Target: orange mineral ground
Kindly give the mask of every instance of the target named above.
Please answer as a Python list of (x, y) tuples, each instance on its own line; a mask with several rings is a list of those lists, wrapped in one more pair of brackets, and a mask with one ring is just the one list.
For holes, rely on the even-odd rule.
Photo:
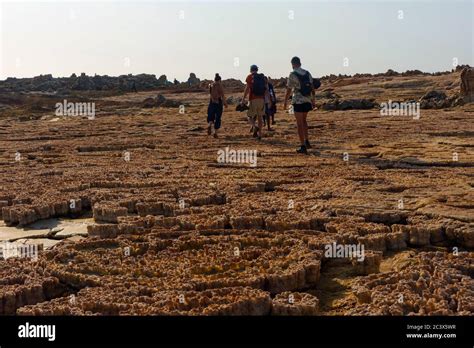
[[(0, 260), (0, 314), (37, 315), (472, 315), (474, 311), (474, 103), (432, 103), (430, 98), (423, 99), (419, 119), (406, 116), (382, 116), (379, 108), (339, 110), (341, 101), (370, 98), (376, 103), (420, 99), (430, 91), (443, 91), (450, 98), (460, 90), (460, 71), (438, 75), (355, 77), (326, 80), (317, 94), (319, 109), (309, 114), (310, 137), (313, 146), (308, 156), (296, 154), (297, 138), (294, 116), (283, 112), (280, 102), (273, 131), (265, 131), (261, 142), (251, 136), (245, 113), (236, 112), (234, 103), (225, 110), (218, 140), (206, 134), (206, 116), (208, 97), (207, 88), (149, 91), (121, 94), (90, 92), (63, 97), (53, 94), (3, 92), (0, 97), (0, 242), (39, 244), (37, 259), (13, 257)], [(53, 106), (62, 100), (95, 102), (96, 119), (78, 116), (56, 116)], [(331, 257), (326, 248), (356, 244), (364, 248), (363, 258)], [(256, 153), (256, 162), (220, 163), (219, 154)], [(225, 90), (234, 100), (243, 94), (239, 84)], [(170, 102), (163, 106), (153, 105), (158, 93)], [(276, 88), (280, 101), (285, 90)]]

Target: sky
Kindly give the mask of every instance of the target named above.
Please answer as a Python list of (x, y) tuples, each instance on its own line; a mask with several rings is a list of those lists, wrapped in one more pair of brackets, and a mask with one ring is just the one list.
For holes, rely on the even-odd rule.
[(272, 77), (287, 76), (291, 70), (290, 59), (295, 55), (300, 57), (303, 65), (315, 76), (331, 74), (378, 73), (392, 69), (398, 71), (417, 69), (430, 72), (451, 70), (456, 64), (474, 64), (474, 0), (456, 0), (368, 1), (364, 0), (332, 1), (270, 1), (156, 1), (99, 0), (77, 2), (71, 1), (0, 1), (0, 80), (10, 77), (30, 77), (49, 73), (58, 78), (82, 73), (116, 76), (123, 74), (148, 73), (184, 81), (192, 71), (201, 79), (211, 79), (217, 71), (224, 78), (245, 79), (251, 64), (257, 64), (262, 72)]

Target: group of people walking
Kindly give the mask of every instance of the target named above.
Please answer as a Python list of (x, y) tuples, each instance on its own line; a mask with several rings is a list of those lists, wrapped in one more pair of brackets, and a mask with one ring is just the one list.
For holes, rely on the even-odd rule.
[[(270, 78), (258, 72), (259, 68), (255, 65), (250, 66), (250, 73), (245, 80), (246, 84), (242, 100), (240, 101), (241, 106), (246, 106), (248, 97), (248, 106), (247, 115), (250, 126), (250, 131), (256, 139), (261, 140), (263, 128), (265, 124), (270, 132), (271, 126), (275, 124), (276, 103), (277, 103), (276, 95)], [(313, 78), (308, 70), (304, 70), (301, 66), (301, 60), (297, 57), (292, 57), (291, 62), (293, 70), (289, 76), (284, 101), (284, 110), (287, 110), (289, 101), (291, 98), (291, 113), (294, 113), (297, 125), (300, 147), (296, 150), (298, 153), (307, 154), (307, 149), (311, 148), (308, 135), (307, 113), (315, 108), (315, 91)], [(207, 131), (210, 136), (212, 133), (212, 128), (214, 128), (214, 137), (218, 138), (218, 132), (221, 126), (221, 120), (224, 107), (227, 107), (224, 91), (219, 74), (215, 74), (214, 82), (210, 86), (210, 100), (208, 108), (208, 115), (207, 119), (208, 125)]]

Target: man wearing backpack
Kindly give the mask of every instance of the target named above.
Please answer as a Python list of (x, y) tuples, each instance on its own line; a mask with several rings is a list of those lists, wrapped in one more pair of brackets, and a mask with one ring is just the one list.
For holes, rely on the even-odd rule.
[(312, 75), (309, 72), (301, 68), (301, 60), (297, 57), (293, 57), (291, 61), (293, 69), (289, 76), (288, 80), (287, 89), (284, 102), (284, 110), (286, 110), (289, 97), (292, 93), (292, 105), (297, 124), (299, 140), (301, 144), (300, 148), (296, 150), (298, 153), (307, 154), (307, 149), (312, 147), (308, 139), (307, 113), (315, 108), (315, 94)]
[[(249, 95), (249, 109), (247, 115), (249, 119), (249, 122), (252, 126), (253, 136), (261, 140), (263, 123), (263, 117), (265, 114), (265, 97), (268, 92), (267, 82), (264, 75), (258, 73), (258, 68), (255, 64), (250, 67), (250, 73), (246, 79), (246, 85), (243, 98), (241, 103), (245, 104), (246, 97)], [(255, 119), (258, 119), (258, 126), (255, 126)]]

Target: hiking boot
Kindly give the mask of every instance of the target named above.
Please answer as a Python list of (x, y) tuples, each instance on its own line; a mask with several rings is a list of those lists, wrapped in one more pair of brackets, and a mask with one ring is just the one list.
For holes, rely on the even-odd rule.
[(253, 137), (258, 137), (259, 128), (258, 127), (254, 127), (253, 132)]
[(307, 150), (305, 145), (301, 145), (299, 149), (296, 150), (297, 153), (304, 154), (308, 154)]
[(311, 144), (310, 144), (309, 140), (305, 140), (305, 147), (308, 149), (312, 148)]
[(210, 135), (211, 135), (212, 130), (211, 129), (211, 125), (209, 125), (207, 129), (207, 134)]
[(216, 133), (214, 133), (213, 137), (217, 139), (218, 138), (218, 134)]

